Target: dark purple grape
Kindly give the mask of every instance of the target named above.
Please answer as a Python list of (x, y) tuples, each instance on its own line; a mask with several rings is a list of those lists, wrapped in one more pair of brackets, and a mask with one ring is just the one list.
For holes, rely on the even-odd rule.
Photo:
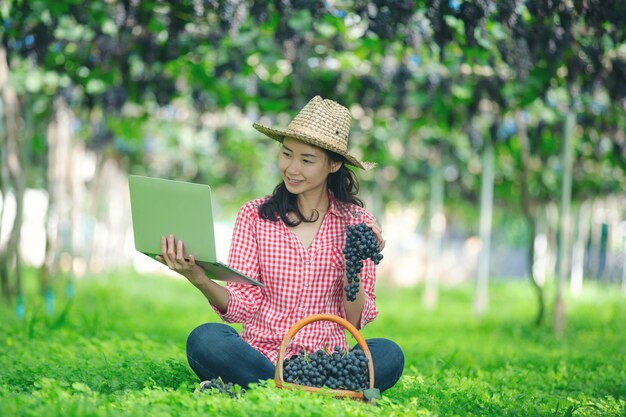
[(359, 275), (363, 266), (363, 260), (371, 259), (377, 266), (383, 256), (380, 252), (378, 241), (373, 231), (364, 223), (360, 223), (356, 225), (349, 225), (347, 229), (346, 241), (344, 249), (344, 254), (346, 261), (346, 272), (348, 284), (344, 289), (348, 301), (355, 301), (359, 287)]
[(233, 383), (229, 382), (225, 383), (220, 377), (212, 379), (201, 382), (198, 392), (217, 393), (226, 394), (232, 398), (236, 398), (245, 393), (245, 390), (241, 387), (238, 391), (237, 388)]
[(355, 391), (367, 389), (369, 385), (369, 370), (368, 359), (362, 350), (358, 348), (344, 352), (336, 345), (332, 351), (320, 350), (310, 354), (304, 351), (285, 360), (283, 366), (284, 381), (306, 386), (319, 387), (325, 386), (332, 389), (345, 389)]

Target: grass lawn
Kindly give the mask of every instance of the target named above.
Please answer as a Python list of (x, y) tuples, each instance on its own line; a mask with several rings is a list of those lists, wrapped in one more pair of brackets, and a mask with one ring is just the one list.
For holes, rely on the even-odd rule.
[(362, 331), (364, 337), (388, 337), (399, 343), (406, 355), (405, 373), (397, 385), (384, 393), (375, 406), (351, 400), (334, 399), (322, 395), (276, 389), (270, 380), (248, 390), (240, 400), (222, 395), (193, 394), (198, 381), (187, 365), (184, 350), (187, 333), (202, 322), (219, 320), (200, 295), (189, 283), (176, 279), (120, 273), (110, 276), (100, 276), (77, 282), (73, 300), (69, 304), (60, 289), (54, 314), (47, 314), (41, 297), (30, 295), (26, 300), (26, 318), (17, 320), (14, 307), (0, 306), (0, 416), (325, 416), (626, 416), (626, 297), (616, 288), (590, 286), (580, 298), (568, 297), (568, 323), (566, 336), (557, 339), (548, 329), (532, 326), (535, 304), (529, 283), (492, 283), (490, 312), (480, 320), (471, 314), (472, 287), (441, 290), (438, 310), (426, 311), (421, 307), (421, 289), (379, 288), (379, 318)]

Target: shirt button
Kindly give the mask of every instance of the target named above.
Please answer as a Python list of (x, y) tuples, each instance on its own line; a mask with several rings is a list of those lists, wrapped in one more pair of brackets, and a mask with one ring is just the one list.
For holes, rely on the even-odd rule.
[(308, 260), (306, 261), (305, 262), (306, 265), (310, 265), (311, 262)]
[(309, 285), (310, 284), (306, 283), (305, 282), (304, 287), (308, 287)]

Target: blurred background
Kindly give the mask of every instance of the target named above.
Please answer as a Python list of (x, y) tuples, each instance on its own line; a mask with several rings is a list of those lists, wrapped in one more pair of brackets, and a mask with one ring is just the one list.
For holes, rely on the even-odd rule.
[(423, 306), (435, 308), (440, 287), (471, 283), (475, 286), (474, 311), (478, 316), (488, 310), (490, 280), (527, 280), (537, 296), (537, 323), (542, 323), (551, 309), (555, 331), (563, 330), (564, 294), (580, 294), (590, 280), (626, 293), (626, 34), (626, 3), (619, 0), (524, 1), (452, 0), (261, 0), (90, 0), (4, 0), (0, 5), (0, 283), (2, 298), (23, 315), (24, 268), (36, 269), (36, 287), (50, 305), (60, 282), (71, 291), (74, 281), (134, 267), (140, 273), (168, 273), (163, 267), (134, 250), (127, 179), (129, 173), (211, 184), (218, 223), (218, 257), (226, 260), (236, 211), (245, 200), (270, 193), (280, 178), (276, 169), (277, 145), (252, 129), (253, 121), (282, 128), (314, 94), (338, 101), (350, 109), (353, 117), (350, 151), (363, 159), (379, 163), (375, 170), (359, 173), (361, 196), (382, 225), (387, 244), (379, 271), (380, 286), (423, 287)]

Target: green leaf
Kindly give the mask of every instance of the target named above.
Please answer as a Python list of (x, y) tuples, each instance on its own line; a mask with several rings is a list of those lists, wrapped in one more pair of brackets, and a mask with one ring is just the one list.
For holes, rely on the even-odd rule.
[(363, 393), (366, 399), (371, 401), (372, 400), (381, 398), (381, 395), (379, 389), (375, 388), (371, 388), (363, 391)]
[(465, 85), (458, 84), (451, 87), (451, 91), (454, 97), (461, 100), (467, 100), (471, 98), (473, 93), (471, 88), (470, 87)]
[(310, 12), (307, 10), (301, 10), (293, 14), (293, 16), (289, 18), (288, 23), (289, 27), (297, 31), (305, 32), (310, 30), (312, 25), (312, 18)]

